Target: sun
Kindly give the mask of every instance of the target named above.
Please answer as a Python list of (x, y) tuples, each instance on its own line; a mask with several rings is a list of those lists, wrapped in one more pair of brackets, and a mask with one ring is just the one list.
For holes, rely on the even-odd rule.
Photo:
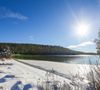
[(87, 36), (89, 32), (90, 27), (89, 24), (88, 24), (85, 22), (82, 22), (78, 23), (75, 27), (75, 31), (78, 36), (82, 37), (83, 36)]

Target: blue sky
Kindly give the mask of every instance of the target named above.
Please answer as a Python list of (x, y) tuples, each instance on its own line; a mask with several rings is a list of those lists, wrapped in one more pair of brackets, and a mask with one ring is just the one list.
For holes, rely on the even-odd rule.
[[(0, 0), (0, 42), (10, 42), (27, 43), (40, 44), (57, 45), (70, 48), (75, 50), (79, 50), (88, 52), (92, 51), (94, 52), (96, 51), (94, 42), (93, 42), (95, 38), (97, 38), (98, 29), (100, 28), (100, 0)], [(80, 23), (81, 21), (89, 24), (90, 26), (88, 32), (88, 34), (83, 36), (78, 36), (76, 33), (79, 31), (75, 30), (76, 24), (78, 22)]]

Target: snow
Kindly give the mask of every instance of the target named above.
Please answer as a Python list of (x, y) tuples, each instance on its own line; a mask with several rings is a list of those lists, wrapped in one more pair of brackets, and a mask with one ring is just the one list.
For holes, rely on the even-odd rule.
[[(84, 74), (86, 74), (88, 73), (90, 69), (90, 65), (86, 65), (80, 64), (82, 65), (76, 64), (71, 64), (55, 62), (46, 61), (30, 60), (16, 60), (10, 59), (8, 60), (0, 60), (0, 90), (58, 90), (56, 89), (50, 89), (52, 88), (56, 88), (55, 86), (56, 84), (57, 88), (60, 88), (60, 90), (77, 90), (77, 87), (78, 89), (80, 85), (80, 90), (86, 90), (87, 87), (89, 82), (85, 79)], [(81, 74), (80, 75), (81, 77), (78, 76), (78, 78), (77, 78), (77, 74)], [(42, 87), (47, 89), (40, 89), (38, 88), (43, 88)], [(65, 76), (69, 77), (71, 78), (66, 78)], [(81, 79), (79, 79), (80, 77)], [(70, 88), (71, 85), (71, 89)]]
[[(34, 67), (35, 66), (39, 66), (40, 70), (42, 68), (43, 69), (44, 67), (44, 69), (49, 71), (53, 69), (55, 71), (59, 72), (57, 77), (59, 77), (57, 79), (62, 81), (66, 81), (68, 85), (69, 84), (72, 84), (72, 88), (74, 85), (74, 88), (72, 89), (71, 90), (76, 90), (78, 89), (76, 88), (80, 88), (80, 90), (86, 90), (86, 88), (89, 88), (88, 83), (89, 85), (89, 81), (86, 79), (86, 75), (90, 72), (90, 68), (94, 66), (92, 65), (78, 64), (71, 64), (63, 63), (59, 62), (61, 63), (57, 62), (44, 61), (34, 60), (18, 60), (25, 63), (26, 64), (30, 65)], [(59, 73), (61, 73), (67, 76), (67, 77), (71, 77), (66, 80), (64, 76), (62, 75), (63, 78), (60, 77)], [(71, 89), (65, 89), (65, 90), (69, 90)]]
[[(39, 66), (48, 70), (52, 70), (53, 69), (59, 72), (70, 76), (70, 74), (74, 74), (74, 75), (78, 73), (81, 73), (79, 74), (84, 76), (84, 74), (87, 74), (90, 70), (90, 65), (80, 64), (70, 64), (58, 62), (45, 61), (35, 60), (19, 60), (22, 62), (29, 63), (27, 64)], [(91, 64), (91, 66), (92, 66), (92, 65)]]
[[(41, 84), (41, 82), (45, 82), (48, 79), (49, 81), (55, 80), (57, 82), (58, 81), (58, 82), (60, 81), (61, 82), (63, 83), (65, 81), (67, 82), (70, 83), (70, 80), (64, 78), (56, 75), (49, 76), (49, 78), (48, 78), (48, 76), (45, 75), (48, 73), (45, 71), (24, 64), (19, 62), (18, 62), (12, 59), (12, 60), (5, 60), (5, 61), (2, 61), (0, 60), (0, 64), (4, 63), (5, 64), (7, 63), (8, 64), (8, 63), (13, 65), (0, 65), (0, 88), (3, 88), (3, 90), (36, 90), (36, 89), (38, 90), (37, 87), (36, 87), (38, 84)], [(44, 63), (44, 67), (46, 67), (47, 69), (52, 69), (50, 67), (52, 67), (52, 66), (48, 65), (49, 63), (47, 62), (47, 65), (46, 62), (44, 63), (44, 62), (38, 62), (36, 63), (36, 61), (33, 61), (33, 63), (32, 63), (32, 61), (28, 61), (28, 63), (32, 63), (33, 64), (33, 63), (36, 63), (37, 66), (37, 64), (40, 65), (40, 66), (43, 65), (43, 63)], [(53, 65), (56, 63), (53, 64), (53, 62), (51, 64), (53, 64)], [(49, 67), (47, 68), (46, 65)], [(27, 89), (27, 88), (30, 88), (30, 89)], [(0, 89), (0, 90), (2, 90), (2, 89)], [(17, 88), (15, 89), (15, 88)], [(58, 67), (58, 66), (57, 67)], [(53, 77), (52, 76), (53, 76)], [(50, 80), (49, 79), (50, 79)]]

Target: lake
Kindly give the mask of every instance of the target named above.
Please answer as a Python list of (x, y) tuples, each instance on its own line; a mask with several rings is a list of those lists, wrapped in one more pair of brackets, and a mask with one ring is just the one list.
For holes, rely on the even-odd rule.
[(50, 57), (49, 55), (49, 59), (51, 59), (50, 62), (51, 60), (54, 61), (61, 62), (73, 64), (98, 64), (96, 63), (100, 64), (100, 59), (98, 55), (55, 55)]
[(33, 60), (37, 60), (50, 61), (60, 62), (74, 64), (91, 64), (89, 63), (93, 64), (97, 64), (97, 62), (100, 64), (99, 56), (97, 55), (19, 55), (15, 56), (15, 58), (19, 59), (23, 59), (30, 60), (28, 59)]
[(65, 57), (69, 59), (62, 61), (65, 63), (69, 63), (72, 64), (70, 63), (75, 64), (98, 64), (96, 63), (100, 64), (100, 59), (98, 55), (68, 55)]

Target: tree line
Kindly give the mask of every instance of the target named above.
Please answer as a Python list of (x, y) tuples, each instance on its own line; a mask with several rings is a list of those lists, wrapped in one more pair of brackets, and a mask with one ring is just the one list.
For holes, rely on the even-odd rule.
[(69, 48), (66, 48), (59, 46), (46, 45), (32, 44), (27, 44), (13, 43), (0, 43), (0, 52), (2, 52), (5, 48), (8, 49), (9, 47), (9, 51), (10, 50), (12, 54), (17, 54), (32, 55), (66, 55), (69, 54), (67, 55), (72, 54), (80, 54), (81, 52), (76, 51), (68, 49)]

